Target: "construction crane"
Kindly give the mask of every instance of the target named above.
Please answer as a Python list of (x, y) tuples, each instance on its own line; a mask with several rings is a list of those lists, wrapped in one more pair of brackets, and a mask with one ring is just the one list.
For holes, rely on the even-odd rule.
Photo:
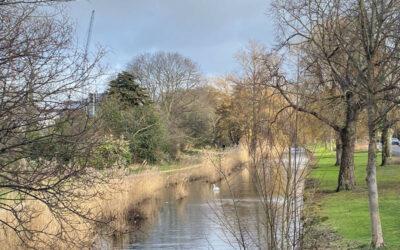
[(92, 10), (91, 15), (87, 37), (85, 49), (84, 53), (85, 59), (86, 60), (87, 60), (88, 50), (89, 52), (89, 47), (91, 39), (93, 26), (95, 11), (96, 10)]
[[(87, 93), (88, 103), (88, 107), (87, 105), (88, 111), (88, 113), (89, 117), (93, 117), (95, 115), (96, 111), (96, 94), (94, 90), (92, 94), (91, 91), (91, 89), (89, 85), (86, 91), (85, 92)], [(92, 33), (93, 26), (94, 20), (95, 10), (92, 10), (90, 20), (86, 43), (84, 54), (84, 60), (86, 65), (88, 61), (88, 55), (89, 49)]]

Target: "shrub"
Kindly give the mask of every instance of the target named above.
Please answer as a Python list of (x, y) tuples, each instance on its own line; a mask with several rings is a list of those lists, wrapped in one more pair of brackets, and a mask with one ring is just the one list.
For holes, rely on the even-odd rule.
[(113, 167), (122, 168), (126, 167), (131, 161), (132, 157), (129, 146), (129, 142), (122, 138), (116, 139), (112, 136), (106, 136), (99, 144), (94, 150), (92, 156), (90, 160), (90, 164), (98, 169), (104, 169)]
[[(160, 118), (156, 110), (151, 106), (141, 106), (135, 108), (132, 112), (132, 116), (135, 129), (135, 132), (131, 134), (129, 140), (131, 151), (133, 155), (134, 161), (138, 162), (146, 160), (151, 163), (158, 162), (164, 158), (167, 146), (166, 145), (166, 136), (165, 127)], [(140, 119), (135, 119), (136, 117), (140, 117)]]
[(132, 161), (136, 162), (140, 162), (145, 160), (152, 163), (162, 160), (167, 149), (166, 142), (166, 136), (165, 127), (160, 118), (159, 114), (152, 104), (127, 107), (122, 107), (120, 102), (115, 97), (109, 97), (101, 104), (101, 116), (103, 131), (113, 134), (115, 136), (119, 137), (123, 136), (128, 141), (130, 150), (132, 157)]

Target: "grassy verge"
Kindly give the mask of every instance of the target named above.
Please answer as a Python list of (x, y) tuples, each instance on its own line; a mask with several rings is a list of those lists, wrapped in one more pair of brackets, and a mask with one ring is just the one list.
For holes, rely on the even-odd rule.
[[(370, 241), (370, 222), (368, 209), (367, 188), (365, 183), (367, 156), (367, 152), (357, 152), (355, 155), (355, 170), (357, 187), (354, 191), (348, 192), (334, 192), (337, 183), (338, 167), (334, 166), (335, 158), (334, 152), (320, 151), (316, 153), (317, 167), (311, 171), (311, 177), (319, 181), (319, 185), (318, 194), (321, 194), (318, 204), (318, 216), (324, 219), (322, 223), (339, 234), (344, 244), (351, 242), (351, 245), (360, 248), (368, 248)], [(377, 175), (379, 192), (380, 210), (385, 242), (388, 249), (400, 249), (400, 165), (392, 165), (382, 167), (378, 166)]]
[[(322, 222), (340, 235), (346, 243), (350, 242), (360, 248), (367, 248), (370, 243), (370, 224), (368, 208), (367, 189), (365, 181), (367, 157), (367, 152), (357, 152), (355, 155), (355, 170), (357, 186), (356, 189), (350, 192), (334, 192), (337, 182), (338, 167), (334, 166), (335, 160), (335, 156), (334, 152), (320, 151), (316, 154), (317, 163), (316, 168), (312, 170), (311, 177), (318, 180), (320, 184), (319, 191), (322, 195), (318, 205), (318, 215), (326, 220)], [(380, 209), (383, 231), (387, 248), (392, 249), (400, 249), (400, 165), (393, 164), (388, 166), (382, 167), (378, 166), (377, 176), (378, 180)]]

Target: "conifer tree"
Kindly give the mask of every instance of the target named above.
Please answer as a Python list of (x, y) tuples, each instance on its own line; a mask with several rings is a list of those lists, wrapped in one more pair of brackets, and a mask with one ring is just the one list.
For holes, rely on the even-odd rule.
[(108, 95), (117, 97), (120, 101), (129, 106), (140, 106), (149, 104), (151, 102), (148, 94), (146, 90), (142, 87), (137, 84), (135, 76), (125, 71), (118, 74), (117, 78), (110, 82), (110, 87), (108, 91)]

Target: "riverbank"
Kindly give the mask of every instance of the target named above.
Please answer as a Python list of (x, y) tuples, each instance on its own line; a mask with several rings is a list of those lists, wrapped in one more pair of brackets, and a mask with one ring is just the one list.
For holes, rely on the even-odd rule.
[[(243, 148), (238, 147), (222, 151), (204, 150), (196, 156), (196, 161), (191, 162), (192, 166), (184, 166), (185, 162), (180, 163), (178, 167), (171, 168), (151, 167), (133, 171), (130, 170), (115, 174), (113, 179), (101, 185), (82, 190), (82, 192), (92, 192), (98, 194), (93, 199), (82, 201), (82, 208), (89, 209), (92, 214), (93, 221), (87, 221), (75, 214), (68, 215), (68, 221), (62, 222), (57, 221), (47, 207), (38, 202), (30, 201), (28, 206), (32, 206), (39, 214), (29, 222), (28, 226), (44, 232), (39, 240), (40, 244), (35, 247), (42, 249), (81, 249), (86, 248), (88, 244), (98, 243), (99, 235), (117, 235), (134, 230), (135, 224), (139, 224), (141, 220), (151, 219), (160, 207), (157, 201), (162, 190), (171, 186), (177, 200), (185, 198), (187, 194), (187, 186), (190, 181), (198, 180), (213, 183), (238, 170), (247, 161), (246, 152)], [(0, 239), (2, 243), (2, 249), (26, 249), (18, 236), (11, 228), (1, 228)], [(60, 241), (58, 237), (62, 227), (68, 231), (68, 242)]]
[[(160, 191), (165, 188), (174, 187), (175, 196), (177, 200), (185, 198), (187, 194), (187, 184), (192, 181), (202, 180), (211, 183), (216, 182), (238, 170), (247, 162), (247, 154), (243, 148), (239, 147), (221, 151), (206, 150), (199, 154), (196, 161), (198, 163), (186, 167), (162, 168), (144, 170), (137, 174), (127, 176), (121, 180), (115, 180), (115, 182), (110, 188), (109, 197), (102, 197), (101, 202), (102, 220), (111, 221), (111, 229), (113, 234), (123, 233), (131, 229), (132, 223), (132, 218), (135, 220), (141, 220), (149, 218), (156, 208), (148, 207), (146, 202), (150, 199), (157, 199)], [(147, 206), (143, 207), (144, 203)]]
[[(365, 181), (367, 158), (367, 153), (362, 151), (356, 152), (355, 157), (355, 171), (357, 187), (352, 191), (335, 192), (337, 181), (338, 167), (334, 166), (335, 160), (335, 152), (321, 150), (315, 153), (315, 167), (312, 169), (309, 183), (308, 196), (312, 195), (312, 203), (308, 205), (308, 212), (312, 214), (314, 237), (320, 237), (321, 242), (315, 242), (316, 246), (327, 248), (368, 248), (370, 243), (370, 221), (368, 208), (367, 189)], [(377, 172), (380, 206), (380, 211), (385, 242), (387, 249), (400, 249), (400, 241), (400, 165), (396, 164), (392, 164), (384, 167), (377, 166)], [(380, 158), (376, 161), (380, 162)]]

